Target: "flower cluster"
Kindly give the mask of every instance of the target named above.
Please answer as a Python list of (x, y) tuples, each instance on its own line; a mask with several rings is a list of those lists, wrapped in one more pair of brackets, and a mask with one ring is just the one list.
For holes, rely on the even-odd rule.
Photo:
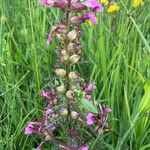
[[(46, 102), (46, 106), (43, 112), (43, 117), (34, 121), (28, 122), (25, 128), (25, 135), (38, 134), (43, 137), (43, 141), (39, 145), (36, 150), (42, 150), (42, 145), (46, 142), (53, 142), (58, 143), (60, 149), (65, 150), (88, 150), (89, 146), (84, 143), (88, 142), (87, 137), (82, 142), (81, 137), (81, 131), (88, 129), (91, 134), (97, 135), (97, 131), (100, 129), (104, 132), (108, 127), (108, 123), (107, 116), (111, 111), (110, 107), (102, 106), (96, 102), (92, 96), (92, 91), (96, 89), (96, 86), (94, 82), (86, 83), (83, 78), (81, 78), (79, 73), (73, 70), (73, 66), (78, 63), (81, 57), (82, 47), (81, 49), (80, 38), (82, 31), (78, 26), (88, 20), (95, 24), (99, 23), (94, 13), (103, 11), (102, 5), (96, 0), (86, 0), (82, 2), (75, 0), (39, 0), (39, 3), (49, 8), (53, 7), (61, 9), (66, 14), (65, 18), (58, 23), (54, 25), (48, 35), (47, 45), (51, 44), (54, 36), (59, 40), (60, 44), (57, 52), (59, 60), (58, 67), (54, 69), (55, 74), (59, 81), (59, 85), (55, 85), (51, 90), (41, 90), (40, 95), (45, 98)], [(91, 110), (84, 109), (83, 101), (85, 101), (97, 110), (98, 110), (96, 114)], [(57, 137), (63, 132), (65, 132), (66, 140), (61, 140)], [(61, 127), (65, 124), (65, 129)], [(82, 135), (83, 140), (86, 135)], [(85, 11), (82, 13), (83, 9)]]

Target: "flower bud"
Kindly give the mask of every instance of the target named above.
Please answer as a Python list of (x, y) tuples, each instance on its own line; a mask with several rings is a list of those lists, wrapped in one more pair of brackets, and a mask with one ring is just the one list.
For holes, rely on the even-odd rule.
[(60, 85), (62, 86), (56, 87), (56, 89), (58, 93), (63, 94), (66, 92), (66, 89), (64, 85)]
[(52, 138), (50, 135), (46, 135), (45, 137), (45, 141), (49, 141), (53, 139)]
[(72, 119), (78, 119), (78, 113), (74, 111), (72, 111), (71, 114)]
[(80, 55), (75, 54), (70, 57), (70, 62), (73, 64), (78, 62), (80, 58)]
[(65, 62), (68, 61), (69, 58), (67, 53), (66, 50), (62, 49), (60, 53), (60, 58), (61, 62)]
[(77, 31), (75, 30), (73, 30), (69, 32), (67, 36), (68, 36), (69, 41), (72, 41), (76, 39), (77, 35)]
[(71, 42), (67, 45), (67, 49), (71, 52), (73, 52), (74, 48), (75, 48), (75, 44)]
[(63, 116), (67, 116), (68, 114), (68, 110), (65, 108), (66, 109), (62, 109), (60, 112), (61, 115)]
[(63, 55), (61, 55), (60, 60), (61, 58), (61, 62), (65, 62), (68, 61), (69, 58), (67, 54)]
[(64, 78), (66, 75), (66, 71), (63, 69), (57, 68), (59, 69), (55, 69), (55, 71), (56, 75), (62, 78)]
[(71, 80), (75, 80), (78, 79), (78, 74), (75, 72), (71, 72), (68, 74), (68, 78)]
[(75, 96), (73, 91), (69, 90), (66, 92), (66, 97), (69, 99), (74, 99)]

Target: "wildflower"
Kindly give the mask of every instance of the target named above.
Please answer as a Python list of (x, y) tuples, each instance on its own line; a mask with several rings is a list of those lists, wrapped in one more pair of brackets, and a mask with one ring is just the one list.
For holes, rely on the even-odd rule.
[(92, 11), (88, 12), (87, 12), (84, 17), (85, 19), (90, 21), (95, 24), (99, 24), (98, 23), (97, 19)]
[(133, 2), (132, 6), (135, 8), (144, 4), (143, 0), (133, 0)]
[(111, 13), (116, 12), (120, 10), (120, 8), (116, 3), (112, 3), (114, 4), (111, 4), (107, 10), (108, 13)]
[(89, 125), (91, 125), (95, 123), (96, 119), (95, 115), (92, 113), (88, 113), (88, 115), (86, 117), (86, 123)]
[(51, 106), (47, 106), (45, 109), (44, 113), (47, 117), (48, 116), (51, 114), (52, 114), (53, 111), (52, 110), (50, 107)]
[(52, 43), (52, 39), (51, 34), (48, 34), (48, 36), (46, 44), (49, 45)]
[(85, 97), (86, 100), (91, 100), (92, 98), (93, 97), (89, 94), (86, 94)]
[(41, 96), (45, 97), (49, 104), (52, 105), (57, 103), (56, 95), (54, 91), (55, 90), (47, 91), (41, 90), (40, 95)]
[(38, 2), (43, 5), (49, 7), (55, 6), (54, 5), (54, 0), (39, 0)]
[(34, 130), (34, 126), (30, 123), (25, 127), (25, 134), (28, 135), (32, 134)]
[(41, 144), (34, 150), (42, 150), (42, 144)]
[(88, 84), (85, 90), (86, 92), (90, 92), (95, 89), (96, 89), (96, 86), (94, 82), (90, 82), (92, 83), (89, 83), (89, 86)]
[(90, 9), (94, 12), (98, 12), (103, 11), (103, 8), (101, 4), (96, 0), (87, 0), (83, 2), (84, 3), (81, 3), (87, 7), (92, 8)]
[(88, 145), (84, 144), (86, 145), (84, 145), (78, 148), (80, 149), (77, 150), (88, 150)]
[(39, 127), (41, 124), (41, 122), (37, 121), (35, 122), (29, 122), (25, 128), (25, 134), (27, 135), (31, 135), (33, 133), (37, 133), (39, 131)]
[(100, 0), (101, 3), (105, 5), (108, 5), (109, 4), (109, 0)]

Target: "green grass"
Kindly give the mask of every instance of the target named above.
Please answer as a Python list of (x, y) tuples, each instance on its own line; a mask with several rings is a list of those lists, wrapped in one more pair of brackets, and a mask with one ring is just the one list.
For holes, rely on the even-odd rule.
[[(88, 81), (93, 79), (97, 84), (97, 94), (94, 95), (97, 100), (110, 106), (113, 111), (110, 117), (110, 127), (112, 131), (103, 135), (98, 137), (95, 141), (91, 141), (91, 145), (95, 146), (92, 150), (114, 150), (146, 150), (150, 149), (150, 122), (149, 120), (150, 114), (146, 113), (150, 111), (150, 45), (149, 47), (150, 39), (150, 12), (149, 10), (150, 4), (149, 0), (145, 0), (145, 5), (130, 13), (131, 8), (129, 4), (130, 0), (120, 0), (121, 10), (114, 14), (108, 14), (104, 13), (99, 15), (99, 26), (90, 26), (87, 24), (82, 25), (83, 31), (82, 41), (83, 49), (83, 55), (84, 59), (77, 67), (82, 76)], [(44, 100), (39, 97), (39, 90), (44, 87), (47, 83), (44, 79), (52, 75), (55, 62), (56, 40), (49, 48), (45, 44), (45, 39), (51, 27), (61, 14), (58, 10), (50, 9), (46, 9), (38, 4), (35, 0), (15, 0), (11, 1), (7, 0), (0, 0), (0, 87), (0, 150), (29, 150), (36, 146), (39, 140), (36, 136), (28, 137), (24, 135), (24, 128), (27, 121), (39, 117), (44, 106)]]

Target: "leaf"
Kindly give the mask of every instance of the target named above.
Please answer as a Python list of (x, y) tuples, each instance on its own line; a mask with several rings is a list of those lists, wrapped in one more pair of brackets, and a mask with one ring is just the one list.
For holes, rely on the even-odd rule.
[(84, 108), (88, 111), (93, 113), (98, 114), (98, 111), (97, 108), (92, 104), (93, 103), (87, 100), (84, 100), (83, 98), (82, 103)]

